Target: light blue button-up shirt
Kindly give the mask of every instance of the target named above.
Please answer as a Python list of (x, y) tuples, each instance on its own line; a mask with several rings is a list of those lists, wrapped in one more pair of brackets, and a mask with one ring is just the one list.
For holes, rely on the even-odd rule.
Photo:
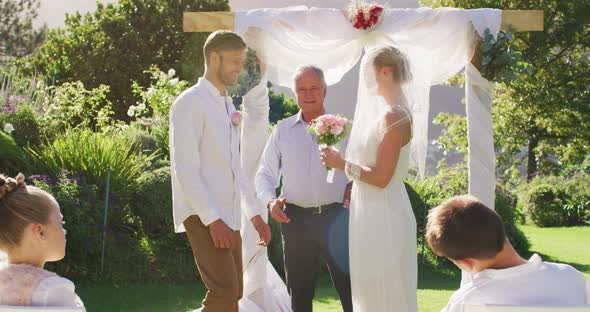
[[(295, 115), (280, 121), (273, 131), (268, 141), (262, 156), (255, 180), (256, 192), (265, 204), (276, 197), (275, 190), (279, 185), (282, 176), (282, 187), (281, 196), (287, 198), (287, 202), (303, 207), (315, 207), (336, 202), (342, 202), (346, 185), (348, 181), (344, 173), (337, 170), (334, 177), (333, 183), (326, 182), (327, 170), (320, 158), (318, 145), (315, 136), (307, 132), (308, 125), (303, 118), (301, 112)], [(345, 150), (347, 142), (340, 142), (340, 150)]]

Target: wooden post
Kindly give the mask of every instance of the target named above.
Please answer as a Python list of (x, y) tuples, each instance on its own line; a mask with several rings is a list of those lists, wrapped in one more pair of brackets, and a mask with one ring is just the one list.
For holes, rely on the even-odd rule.
[(481, 47), (481, 43), (482, 39), (478, 37), (474, 52), (473, 56), (470, 62), (479, 70), (481, 70), (481, 60), (482, 56)]

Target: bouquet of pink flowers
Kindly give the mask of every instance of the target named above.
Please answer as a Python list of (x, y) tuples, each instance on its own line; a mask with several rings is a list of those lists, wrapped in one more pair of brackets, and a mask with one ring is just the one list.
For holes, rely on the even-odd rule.
[[(317, 119), (312, 120), (308, 128), (308, 132), (317, 137), (317, 141), (320, 149), (327, 147), (331, 147), (337, 150), (340, 141), (346, 138), (351, 128), (351, 121), (339, 115), (326, 114), (315, 118)], [(327, 182), (332, 183), (335, 170), (327, 167), (328, 173)]]

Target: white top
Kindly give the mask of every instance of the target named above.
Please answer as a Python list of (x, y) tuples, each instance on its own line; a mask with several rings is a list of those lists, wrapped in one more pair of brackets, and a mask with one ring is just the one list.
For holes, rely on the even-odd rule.
[(82, 302), (75, 292), (75, 288), (74, 283), (67, 279), (60, 277), (50, 277), (42, 280), (34, 291), (31, 300), (32, 306), (51, 307), (84, 307)]
[[(213, 84), (204, 78), (200, 78), (197, 84), (184, 91), (171, 107), (170, 118), (170, 144), (173, 199), (173, 213), (176, 232), (184, 232), (183, 222), (191, 215), (197, 215), (206, 226), (221, 218), (232, 230), (241, 230), (241, 200), (244, 200), (245, 212), (249, 219), (261, 213), (264, 208), (255, 197), (254, 188), (245, 180), (240, 159), (240, 145), (241, 127), (233, 125), (230, 118), (235, 109), (231, 98), (220, 94)], [(254, 114), (244, 114), (243, 118), (258, 118)]]
[(534, 254), (526, 264), (511, 268), (499, 270), (490, 269), (472, 274), (468, 273), (463, 285), (452, 296), (448, 304), (442, 311), (447, 312), (461, 312), (461, 304), (486, 305), (540, 306), (578, 306), (590, 304), (590, 282), (579, 272), (569, 265), (556, 263), (543, 262), (539, 255)]
[[(346, 175), (341, 171), (335, 171), (333, 183), (326, 182), (327, 171), (320, 158), (318, 145), (313, 135), (307, 132), (307, 124), (303, 119), (300, 111), (299, 113), (283, 120), (274, 129), (263, 153), (255, 180), (257, 194), (266, 205), (271, 199), (276, 197), (275, 190), (279, 185), (279, 181), (282, 175), (282, 196), (287, 198), (287, 202), (303, 207), (315, 207), (336, 202), (342, 202), (347, 181)], [(344, 151), (346, 147), (345, 142), (341, 142), (340, 150)]]

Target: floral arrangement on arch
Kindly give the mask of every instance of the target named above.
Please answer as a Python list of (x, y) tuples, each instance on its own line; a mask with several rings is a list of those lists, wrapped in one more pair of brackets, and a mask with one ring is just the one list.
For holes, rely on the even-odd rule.
[(373, 30), (382, 20), (384, 13), (384, 8), (376, 3), (366, 3), (362, 1), (354, 1), (346, 7), (345, 12), (348, 18), (353, 25), (356, 29)]

